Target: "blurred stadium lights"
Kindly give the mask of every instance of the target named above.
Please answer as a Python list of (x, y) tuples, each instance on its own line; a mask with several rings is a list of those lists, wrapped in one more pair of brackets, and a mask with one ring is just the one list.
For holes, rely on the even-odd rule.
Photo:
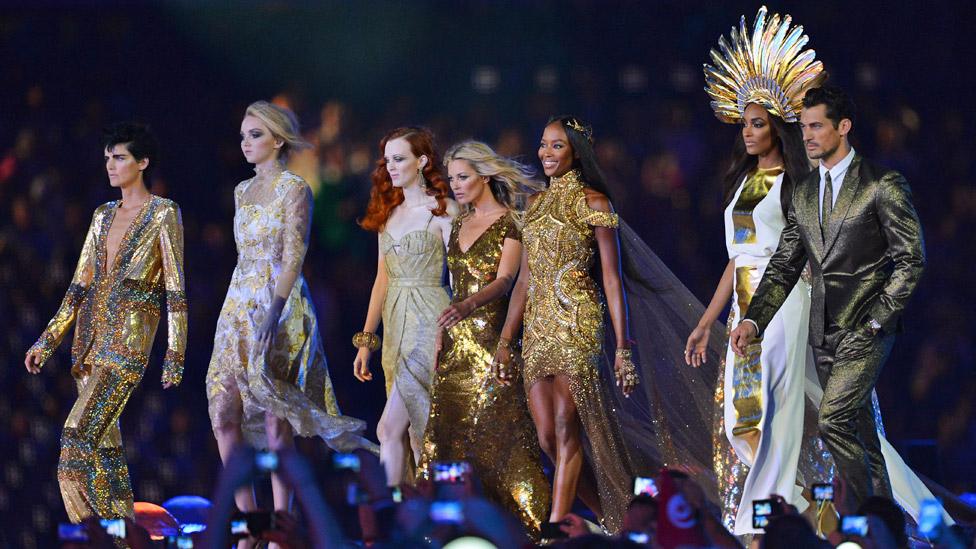
[(868, 63), (859, 63), (855, 70), (855, 77), (858, 84), (863, 90), (873, 90), (879, 85), (880, 74), (877, 67)]
[(635, 65), (626, 65), (619, 70), (619, 84), (622, 90), (627, 93), (637, 94), (646, 91), (648, 83), (648, 75), (646, 70), (642, 67)]
[(476, 66), (472, 72), (471, 81), (472, 88), (478, 93), (487, 94), (494, 93), (498, 88), (501, 80), (499, 71), (496, 67), (490, 66)]
[(672, 67), (669, 76), (669, 80), (675, 91), (686, 93), (696, 90), (699, 86), (701, 76), (700, 71), (693, 70), (690, 66), (681, 64)]
[(555, 92), (559, 84), (559, 78), (558, 73), (555, 67), (550, 65), (539, 67), (535, 73), (534, 79), (537, 90), (544, 93), (551, 93)]

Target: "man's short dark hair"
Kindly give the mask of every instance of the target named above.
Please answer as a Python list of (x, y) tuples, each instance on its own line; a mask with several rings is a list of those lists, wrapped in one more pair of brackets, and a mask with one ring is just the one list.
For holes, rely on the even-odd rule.
[(148, 125), (136, 122), (121, 122), (108, 127), (103, 132), (104, 149), (109, 150), (118, 145), (124, 145), (130, 154), (138, 161), (149, 158), (149, 164), (143, 172), (144, 183), (149, 186), (149, 176), (154, 167), (157, 156), (158, 143)]
[(802, 101), (803, 108), (811, 108), (818, 105), (826, 105), (826, 115), (832, 122), (836, 129), (842, 119), (848, 119), (853, 123), (855, 119), (855, 106), (852, 99), (844, 92), (839, 88), (832, 86), (824, 86), (808, 89)]
[(863, 501), (857, 510), (857, 514), (862, 515), (872, 515), (878, 517), (885, 525), (892, 535), (894, 539), (896, 547), (901, 548), (908, 548), (908, 539), (906, 531), (906, 523), (904, 515), (901, 508), (892, 500), (881, 496), (871, 496)]

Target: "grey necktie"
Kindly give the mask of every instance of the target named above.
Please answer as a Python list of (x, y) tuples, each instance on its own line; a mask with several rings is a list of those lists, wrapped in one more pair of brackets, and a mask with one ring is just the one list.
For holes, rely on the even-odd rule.
[(833, 198), (832, 179), (829, 171), (825, 173), (825, 186), (821, 211), (821, 231), (823, 243), (826, 243), (829, 222), (832, 209)]

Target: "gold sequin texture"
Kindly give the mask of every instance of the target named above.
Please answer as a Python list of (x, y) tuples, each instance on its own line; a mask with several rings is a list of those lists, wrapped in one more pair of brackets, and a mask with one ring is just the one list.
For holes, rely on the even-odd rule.
[[(257, 176), (239, 184), (235, 190), (234, 233), (238, 251), (238, 259), (217, 324), (212, 355), (207, 374), (207, 392), (211, 422), (214, 429), (238, 422), (248, 443), (258, 448), (266, 448), (265, 415), (270, 414), (287, 421), (298, 436), (322, 438), (333, 450), (350, 451), (362, 447), (374, 450), (376, 446), (362, 437), (366, 425), (362, 420), (341, 415), (335, 396), (309, 290), (300, 272), (308, 246), (312, 207), (311, 190), (303, 179), (286, 170), (262, 187), (254, 186)], [(273, 340), (266, 353), (261, 353), (255, 338), (280, 283), (287, 296)]]
[(632, 495), (630, 461), (615, 415), (601, 395), (598, 365), (604, 334), (604, 304), (602, 294), (590, 274), (596, 251), (594, 226), (615, 227), (619, 224), (616, 214), (596, 211), (588, 207), (581, 175), (575, 169), (561, 177), (555, 178), (527, 212), (524, 235), (530, 277), (524, 321), (524, 381), (527, 391), (537, 379), (558, 375), (567, 377), (582, 425), (604, 515), (604, 526), (611, 531), (617, 531)]
[(72, 352), (72, 373), (76, 379), (79, 395), (67, 418), (62, 436), (62, 451), (58, 467), (58, 479), (69, 520), (76, 523), (93, 514), (105, 518), (133, 517), (133, 498), (118, 423), (122, 410), (144, 374), (165, 300), (167, 308), (167, 350), (164, 360), (162, 381), (177, 384), (181, 381), (186, 341), (187, 318), (183, 271), (183, 234), (179, 209), (173, 201), (152, 195), (132, 221), (123, 237), (113, 265), (106, 265), (106, 239), (120, 202), (109, 202), (96, 209), (70, 286), (60, 308), (31, 350), (39, 351), (42, 363), (47, 361), (73, 325), (75, 330)]
[[(713, 468), (716, 478), (720, 508), (722, 509), (722, 523), (729, 531), (733, 531), (745, 480), (749, 470), (749, 466), (740, 461), (728, 440), (725, 427), (724, 410), (725, 405), (724, 386), (726, 355), (723, 354), (717, 371), (718, 375), (715, 387), (712, 439), (713, 445)], [(725, 338), (726, 342), (729, 337), (734, 318), (734, 311), (730, 311), (726, 324)]]
[[(491, 363), (508, 309), (508, 298), (504, 297), (485, 304), (444, 333), (442, 353), (434, 379), (430, 414), (425, 435), (421, 474), (429, 476), (429, 462), (463, 460), (471, 462), (488, 498), (519, 518), (532, 536), (538, 538), (541, 523), (546, 520), (550, 497), (550, 488), (541, 466), (538, 442), (528, 409), (521, 380), (506, 386), (497, 382), (491, 374)], [(458, 243), (458, 234), (463, 218), (455, 219), (449, 243), (447, 260), (452, 278), (453, 300), (457, 304), (495, 281), (505, 239), (521, 240), (520, 231), (511, 213), (495, 221), (466, 251), (462, 252)]]

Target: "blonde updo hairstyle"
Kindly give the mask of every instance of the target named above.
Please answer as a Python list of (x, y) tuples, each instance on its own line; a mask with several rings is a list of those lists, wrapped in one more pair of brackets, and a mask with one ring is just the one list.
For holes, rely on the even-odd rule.
[[(445, 154), (443, 162), (446, 167), (453, 160), (465, 160), (478, 175), (489, 179), (488, 185), (495, 199), (501, 204), (512, 210), (524, 210), (527, 197), (544, 189), (544, 185), (535, 179), (535, 170), (514, 160), (500, 156), (488, 145), (478, 141), (471, 140), (455, 144)], [(464, 209), (470, 209), (471, 205), (466, 205)]]
[(268, 129), (276, 140), (283, 143), (278, 154), (278, 161), (283, 163), (287, 162), (290, 155), (294, 152), (311, 147), (301, 136), (297, 117), (291, 110), (266, 101), (256, 101), (247, 107), (245, 116), (252, 116), (260, 120)]

